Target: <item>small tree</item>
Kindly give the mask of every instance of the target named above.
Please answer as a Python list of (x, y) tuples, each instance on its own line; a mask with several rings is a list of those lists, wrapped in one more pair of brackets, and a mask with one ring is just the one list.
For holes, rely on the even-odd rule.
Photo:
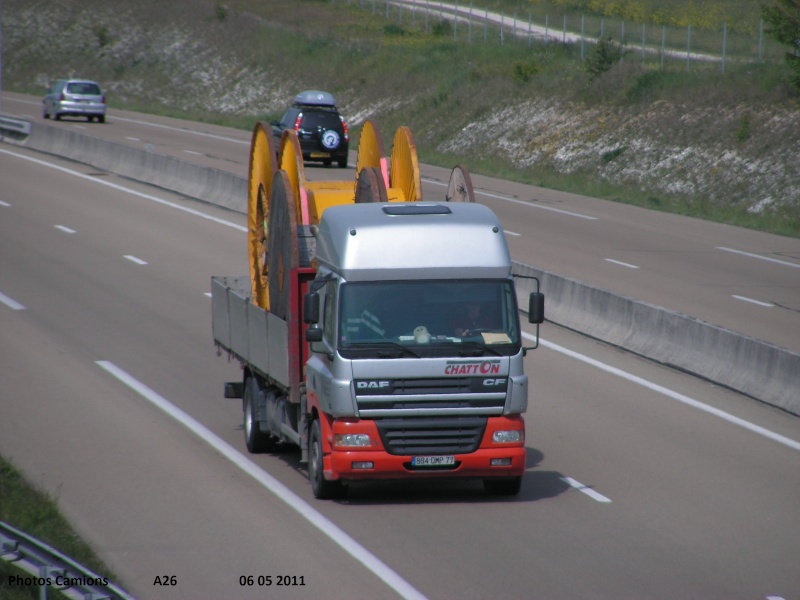
[(786, 54), (786, 60), (791, 70), (791, 86), (800, 93), (800, 0), (773, 0), (772, 5), (765, 5), (763, 9), (763, 17), (767, 24), (767, 33), (774, 39), (780, 43), (790, 46), (791, 51)]
[(597, 77), (602, 74), (611, 69), (613, 65), (622, 59), (624, 52), (623, 46), (609, 38), (605, 38), (598, 41), (592, 53), (587, 56), (585, 67), (593, 78)]

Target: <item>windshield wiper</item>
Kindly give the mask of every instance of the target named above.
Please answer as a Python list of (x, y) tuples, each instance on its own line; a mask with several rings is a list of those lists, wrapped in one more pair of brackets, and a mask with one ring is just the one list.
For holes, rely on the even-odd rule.
[(482, 356), (485, 352), (498, 356), (503, 355), (495, 349), (477, 342), (467, 341), (463, 341), (459, 344), (465, 347), (464, 349), (458, 351), (458, 356)]
[[(378, 341), (356, 344), (348, 347), (347, 350), (366, 351), (377, 351), (378, 358), (397, 358), (409, 355), (420, 359), (420, 355), (407, 347), (392, 341)], [(385, 347), (395, 350), (392, 352), (385, 350), (380, 350)]]

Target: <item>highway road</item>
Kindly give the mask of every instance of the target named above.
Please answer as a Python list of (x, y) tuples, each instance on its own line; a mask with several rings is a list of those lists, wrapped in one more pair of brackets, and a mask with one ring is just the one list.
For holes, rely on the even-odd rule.
[[(345, 502), (315, 502), (298, 454), (247, 455), (242, 437), (240, 401), (222, 399), (222, 383), (238, 377), (238, 368), (215, 354), (210, 328), (209, 276), (247, 272), (244, 216), (15, 146), (0, 145), (0, 452), (57, 499), (63, 511), (138, 598), (488, 598), (800, 598), (800, 419), (739, 395), (546, 324), (541, 347), (526, 358), (531, 382), (527, 427), (528, 471), (519, 498), (488, 498), (478, 483), (355, 486)], [(599, 224), (625, 238), (643, 211), (529, 188), (529, 207), (511, 201), (519, 187), (498, 182), (492, 191), (479, 179), (488, 204), (503, 214), (515, 259), (557, 271), (543, 260), (595, 276), (613, 240), (593, 247), (591, 226)], [(701, 248), (722, 241), (693, 241), (692, 233), (706, 224), (683, 219), (680, 233), (656, 237), (674, 218), (655, 214), (641, 234), (639, 256), (650, 256), (654, 266), (637, 265), (646, 282), (665, 281), (655, 292), (604, 272), (599, 278), (643, 294), (678, 292), (667, 243), (686, 244), (683, 269), (692, 273), (701, 258), (725, 268), (720, 278), (751, 280), (781, 263), (757, 262), (758, 269), (738, 267), (738, 254)], [(769, 257), (798, 248), (796, 241), (731, 229), (740, 250)], [(247, 145), (213, 138), (203, 160), (246, 165)], [(716, 291), (694, 274), (675, 297), (701, 306), (722, 304), (730, 289), (708, 300), (692, 296)], [(574, 239), (547, 233), (559, 219), (574, 227)], [(425, 169), (426, 192), (436, 190), (437, 171)], [(176, 576), (175, 586), (155, 586), (156, 576)], [(100, 133), (124, 127), (113, 114)], [(273, 577), (269, 591), (258, 585), (258, 577)], [(277, 587), (279, 575), (298, 585)], [(595, 217), (593, 221), (550, 209)], [(65, 121), (58, 126), (86, 126)]]
[[(800, 353), (800, 240), (739, 228), (481, 176), (473, 175), (478, 201), (490, 206), (498, 215), (509, 233), (513, 259), (626, 296), (675, 311)], [(67, 119), (49, 124), (149, 150), (247, 177), (250, 132), (114, 110), (110, 110), (107, 124), (91, 124), (82, 119)], [(42, 123), (40, 98), (6, 93), (3, 98), (3, 112)], [(450, 170), (421, 165), (424, 199), (443, 200)], [(307, 170), (308, 179), (354, 178), (353, 169), (327, 169), (309, 164)], [(383, 132), (388, 153), (394, 132)], [(355, 146), (353, 150), (351, 164), (355, 164)]]

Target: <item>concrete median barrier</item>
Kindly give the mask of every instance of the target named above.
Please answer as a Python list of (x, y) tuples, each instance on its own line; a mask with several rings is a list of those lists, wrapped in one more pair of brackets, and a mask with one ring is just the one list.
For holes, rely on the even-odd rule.
[[(800, 354), (663, 308), (634, 300), (515, 261), (513, 273), (538, 277), (546, 297), (546, 315), (548, 321), (592, 337), (655, 361), (690, 373), (800, 416)], [(198, 166), (179, 159), (99, 139), (45, 124), (35, 123), (25, 145), (35, 150), (68, 158), (113, 173), (246, 214), (248, 193), (247, 179), (223, 171)], [(533, 287), (529, 280), (517, 279), (520, 306), (527, 306), (527, 296)]]
[(98, 169), (143, 182), (193, 198), (242, 212), (246, 212), (247, 188), (246, 179), (221, 170), (201, 166), (170, 156), (160, 154), (41, 123), (34, 123), (32, 133), (25, 146), (32, 149), (52, 154), (90, 165)]
[[(772, 344), (737, 333), (664, 308), (635, 300), (527, 265), (514, 262), (514, 274), (539, 277), (546, 300), (546, 316), (549, 321), (658, 362), (698, 376), (800, 416), (800, 355)], [(526, 279), (517, 279), (517, 288), (521, 303), (532, 289)]]

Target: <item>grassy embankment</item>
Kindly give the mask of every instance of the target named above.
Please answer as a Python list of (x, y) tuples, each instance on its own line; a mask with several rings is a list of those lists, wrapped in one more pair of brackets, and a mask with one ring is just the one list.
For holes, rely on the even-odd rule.
[[(80, 564), (112, 581), (118, 580), (102, 563), (87, 544), (81, 540), (58, 511), (56, 500), (38, 491), (26, 481), (20, 475), (8, 462), (0, 458), (0, 520), (36, 538), (75, 560)], [(32, 586), (9, 585), (9, 577), (13, 575), (25, 577), (32, 577), (28, 573), (17, 568), (4, 560), (0, 560), (0, 598), (6, 600), (39, 599), (39, 588)], [(66, 598), (63, 594), (49, 588), (48, 598)]]
[[(797, 188), (780, 197), (787, 175), (765, 192), (767, 209), (753, 209), (769, 185), (731, 184), (723, 162), (735, 158), (738, 171), (791, 153), (791, 141), (774, 137), (775, 110), (790, 114), (797, 109), (797, 98), (789, 91), (781, 47), (764, 40), (764, 63), (755, 62), (760, 11), (755, 2), (629, 0), (538, 1), (494, 0), (473, 3), (476, 14), (487, 8), (541, 24), (545, 16), (560, 27), (566, 13), (569, 29), (575, 30), (585, 15), (585, 34), (619, 38), (625, 30), (628, 55), (599, 76), (587, 72), (586, 60), (595, 47), (510, 38), (489, 27), (485, 42), (481, 26), (455, 28), (448, 22), (397, 8), (369, 0), (231, 0), (227, 2), (175, 1), (152, 12), (147, 1), (125, 5), (125, 19), (101, 0), (70, 1), (94, 18), (83, 26), (55, 13), (51, 26), (81, 29), (82, 36), (56, 36), (63, 48), (42, 47), (29, 40), (12, 39), (4, 56), (19, 54), (3, 81), (9, 89), (39, 93), (47, 81), (66, 72), (88, 73), (107, 84), (111, 106), (251, 129), (253, 121), (275, 119), (298, 89), (318, 88), (334, 92), (353, 124), (353, 139), (357, 142), (359, 125), (367, 116), (378, 122), (385, 135), (403, 123), (412, 127), (421, 160), (445, 166), (463, 162), (472, 171), (543, 186), (800, 237), (800, 209)], [(695, 164), (649, 181), (603, 176), (602, 171), (634, 158), (624, 138), (596, 152), (597, 159), (571, 168), (553, 162), (558, 150), (602, 134), (603, 123), (620, 130), (638, 119), (652, 129), (620, 133), (646, 140), (658, 134), (673, 153), (680, 144), (705, 150)], [(526, 162), (480, 140), (462, 148), (451, 140), (456, 133), (481, 120), (514, 137), (527, 123), (491, 121), (497, 110), (522, 101), (540, 101), (544, 107), (584, 114), (599, 114), (600, 126), (575, 125), (583, 140), (566, 138), (563, 128), (546, 138), (522, 140), (544, 159)], [(661, 24), (669, 25), (666, 48), (686, 49), (686, 25), (692, 25), (692, 50), (720, 53), (722, 22), (728, 23), (726, 69), (717, 61), (667, 60), (662, 70), (658, 53), (640, 53), (641, 27), (632, 18), (643, 18), (648, 46), (661, 47)], [(695, 119), (704, 126), (685, 125), (686, 112), (712, 115)], [(688, 182), (673, 189), (658, 184), (672, 178)], [(800, 132), (788, 128), (778, 134), (800, 139)], [(53, 41), (55, 37), (42, 30), (35, 38)], [(672, 111), (653, 112), (660, 105), (671, 107)]]

